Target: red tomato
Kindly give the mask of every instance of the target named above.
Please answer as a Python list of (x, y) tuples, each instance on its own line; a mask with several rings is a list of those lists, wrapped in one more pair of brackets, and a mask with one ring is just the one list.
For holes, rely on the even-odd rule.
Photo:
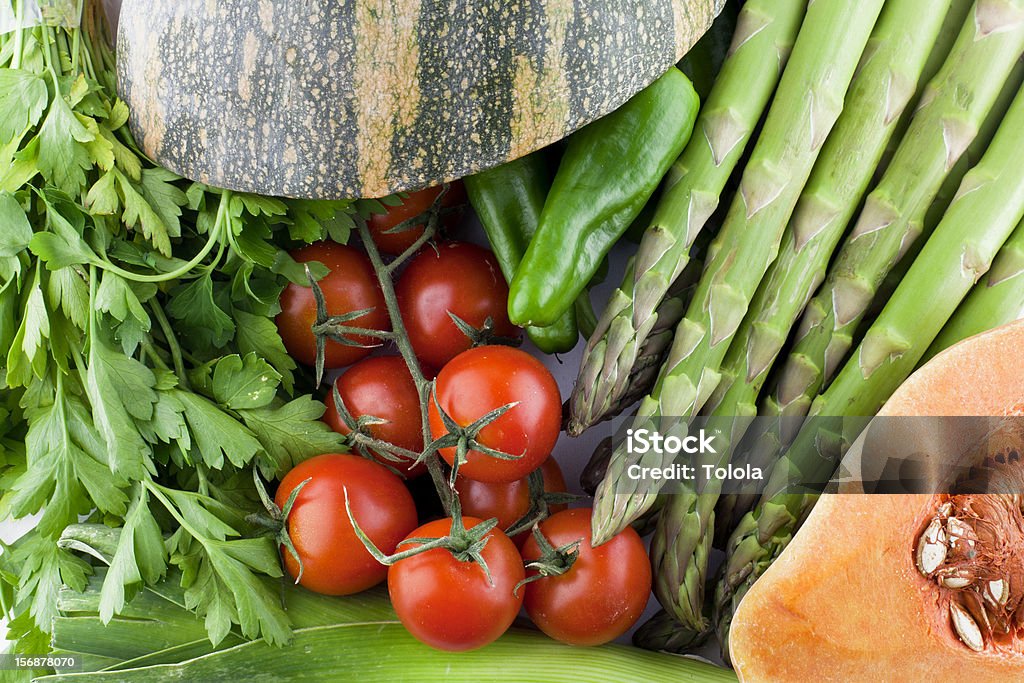
[[(381, 465), (355, 455), (326, 454), (311, 458), (297, 465), (283, 478), (275, 496), (276, 505), (283, 508), (291, 492), (306, 479), (311, 480), (300, 490), (287, 519), (287, 531), (302, 562), (303, 571), (300, 583), (309, 590), (328, 595), (348, 595), (362, 591), (382, 581), (389, 569), (373, 558), (357, 537), (346, 513), (344, 489), (347, 489), (353, 516), (359, 526), (383, 553), (393, 553), (397, 545), (417, 524), (416, 509), (411, 496), (400, 478)], [(299, 565), (290, 552), (282, 548), (285, 566), (292, 578), (299, 575)]]
[[(328, 242), (320, 242), (295, 251), (290, 254), (298, 262), (320, 261), (331, 271), (318, 282), (324, 295), (329, 315), (339, 315), (365, 309), (373, 310), (349, 322), (350, 326), (387, 331), (390, 327), (390, 321), (381, 289), (369, 259), (364, 254), (349, 246)], [(276, 318), (277, 327), (288, 353), (299, 362), (311, 366), (315, 364), (316, 344), (311, 328), (316, 319), (316, 306), (312, 288), (289, 283), (280, 298), (281, 311)], [(325, 368), (336, 368), (351, 364), (367, 356), (371, 350), (327, 340), (325, 348)], [(376, 340), (363, 336), (352, 336), (353, 341), (365, 345), (377, 344)]]
[[(423, 451), (423, 437), (418, 391), (404, 360), (399, 355), (366, 358), (347, 369), (335, 382), (343, 403), (354, 418), (368, 414), (386, 421), (382, 424), (370, 425), (367, 430), (375, 438), (416, 453)], [(327, 408), (324, 419), (339, 434), (348, 434), (350, 430), (337, 413), (333, 392), (329, 392), (325, 400)], [(385, 464), (404, 472), (410, 477), (418, 476), (427, 471), (422, 463), (409, 468), (411, 461), (403, 464), (375, 454)]]
[[(441, 185), (410, 193), (399, 206), (387, 207), (387, 212), (382, 214), (374, 214), (369, 218), (368, 226), (374, 241), (382, 253), (397, 256), (409, 249), (424, 232), (425, 224), (395, 233), (385, 232), (406, 220), (425, 213), (433, 204), (441, 190)], [(455, 207), (466, 202), (466, 195), (463, 183), (459, 180), (451, 183), (448, 191), (441, 201), (441, 206), (445, 208)], [(456, 213), (442, 219), (445, 225), (452, 225)]]
[[(484, 346), (465, 351), (446, 365), (436, 377), (435, 396), (440, 406), (458, 425), (467, 426), (491, 411), (514, 402), (519, 403), (479, 431), (476, 440), (486, 447), (520, 457), (513, 460), (498, 459), (473, 450), (467, 454), (467, 462), (460, 466), (459, 474), (469, 479), (490, 482), (513, 482), (526, 476), (548, 458), (558, 437), (561, 427), (561, 401), (557, 385), (551, 374), (537, 359), (518, 349), (504, 346)], [(429, 404), (428, 412), (432, 436), (438, 438), (448, 433), (433, 400)], [(456, 448), (441, 449), (441, 456), (450, 464), (454, 463)]]
[(492, 252), (469, 243), (449, 242), (421, 251), (409, 264), (396, 285), (396, 290), (400, 311), (412, 345), (418, 357), (434, 367), (440, 367), (473, 344), (471, 340), (460, 330), (449, 316), (449, 311), (475, 328), (481, 328), (489, 317), (493, 322), (495, 334), (506, 337), (518, 336), (520, 330), (509, 322), (507, 311), (508, 301), (508, 287)]
[[(481, 554), (489, 569), (493, 583), (489, 582), (483, 570), (476, 562), (459, 560), (447, 549), (435, 549), (401, 560), (392, 566), (388, 574), (388, 588), (396, 614), (408, 631), (421, 642), (441, 650), (460, 651), (475, 649), (494, 641), (506, 631), (516, 617), (522, 603), (522, 590), (517, 597), (513, 589), (525, 576), (522, 560), (514, 544), (500, 531), (496, 529), (488, 533), (487, 542)], [(446, 518), (425, 524), (411, 533), (408, 538), (441, 538), (451, 531), (452, 519)], [(479, 519), (465, 516), (464, 524), (468, 528), (480, 523)], [(401, 545), (402, 550), (414, 548), (421, 544), (410, 543)]]
[[(455, 487), (458, 492), (463, 513), (484, 519), (498, 518), (498, 528), (506, 530), (526, 515), (530, 509), (529, 486), (527, 477), (508, 483), (493, 483), (476, 481), (459, 476), (456, 481)], [(553, 457), (548, 457), (540, 467), (546, 492), (567, 492), (566, 484), (561, 470), (557, 462)], [(520, 547), (529, 535), (529, 530), (512, 537), (513, 542)], [(553, 513), (566, 509), (566, 504), (549, 505), (549, 511)]]
[[(596, 548), (590, 547), (591, 511), (588, 507), (559, 512), (541, 523), (540, 530), (553, 546), (557, 547), (582, 539), (576, 561), (566, 573), (533, 581), (524, 587), (524, 605), (529, 616), (544, 633), (557, 640), (576, 645), (597, 645), (611, 641), (625, 633), (640, 617), (648, 601), (652, 583), (651, 569), (643, 542), (638, 534), (630, 527)], [(528, 562), (536, 560), (542, 555), (535, 539), (531, 536), (523, 545), (522, 556)]]

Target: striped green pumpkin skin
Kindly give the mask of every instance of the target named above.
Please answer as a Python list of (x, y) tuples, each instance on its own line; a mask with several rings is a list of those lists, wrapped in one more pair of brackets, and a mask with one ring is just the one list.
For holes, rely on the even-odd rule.
[(118, 38), (120, 91), (132, 110), (131, 127), (144, 152), (163, 165), (187, 177), (223, 187), (272, 195), (321, 198), (375, 197), (452, 180), (519, 157), (555, 141), (619, 106), (676, 62), (708, 28), (725, 0), (306, 0), (124, 0)]

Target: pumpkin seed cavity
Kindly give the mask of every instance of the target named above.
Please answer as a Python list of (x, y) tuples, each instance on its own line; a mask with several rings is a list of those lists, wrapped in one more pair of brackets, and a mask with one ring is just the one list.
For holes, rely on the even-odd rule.
[(1018, 449), (1005, 449), (971, 470), (969, 476), (957, 486), (955, 494), (938, 496), (935, 514), (917, 538), (915, 553), (915, 563), (920, 573), (935, 583), (948, 603), (951, 626), (964, 645), (977, 652), (1016, 642), (1018, 637), (1024, 637), (1024, 462)]

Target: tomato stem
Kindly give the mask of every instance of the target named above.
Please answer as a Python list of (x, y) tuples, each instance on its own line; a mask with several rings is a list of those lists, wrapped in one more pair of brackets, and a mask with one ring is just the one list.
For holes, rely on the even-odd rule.
[[(441, 216), (449, 212), (442, 207), (442, 200), (450, 190), (450, 186), (446, 182), (426, 213), (427, 219), (423, 233), (404, 251), (384, 267), (390, 279), (399, 267), (437, 234), (439, 228)], [(423, 225), (421, 214), (402, 221), (385, 232), (386, 234), (399, 233)]]
[[(379, 282), (392, 327), (391, 338), (405, 362), (416, 387), (420, 403), (420, 413), (424, 444), (432, 444), (433, 440), (429, 424), (428, 403), (432, 390), (432, 382), (426, 379), (412, 346), (400, 312), (392, 278), (394, 267), (411, 256), (436, 233), (437, 221), (429, 221), (423, 235), (389, 265), (385, 264), (368, 228), (366, 221), (357, 215), (354, 221)], [(451, 514), (453, 499), (456, 495), (452, 486), (446, 481), (439, 454), (428, 447), (416, 460), (425, 463), (445, 512)]]
[(448, 315), (456, 326), (470, 340), (472, 347), (491, 345), (500, 345), (516, 347), (522, 345), (522, 339), (518, 337), (507, 337), (496, 334), (494, 329), (495, 325), (492, 317), (488, 316), (483, 325), (479, 328), (474, 327), (453, 312), (447, 311)]
[(524, 515), (510, 526), (506, 532), (511, 537), (517, 535), (535, 527), (539, 523), (550, 516), (550, 506), (575, 502), (583, 497), (575, 494), (545, 491), (543, 473), (538, 469), (530, 473), (527, 478), (530, 507)]
[(383, 553), (365, 533), (356, 521), (351, 508), (347, 487), (343, 488), (346, 513), (356, 535), (370, 554), (383, 565), (390, 566), (407, 558), (434, 550), (441, 549), (449, 552), (460, 562), (474, 562), (483, 570), (490, 586), (494, 585), (493, 578), (482, 553), (489, 540), (487, 535), (498, 525), (498, 519), (492, 518), (481, 522), (468, 529), (465, 527), (457, 496), (454, 497), (454, 507), (449, 534), (438, 538), (408, 538), (400, 542), (399, 545), (415, 543), (419, 544), (415, 548), (399, 551), (390, 555)]
[[(400, 476), (406, 477), (406, 473), (400, 471), (391, 463), (399, 463), (418, 462), (422, 456), (421, 452), (411, 451), (375, 437), (370, 433), (368, 427), (387, 422), (383, 419), (370, 415), (362, 415), (357, 418), (352, 415), (345, 404), (336, 384), (333, 384), (332, 391), (335, 408), (337, 415), (350, 431), (345, 437), (346, 441), (361, 455), (367, 459), (380, 460), (387, 460), (382, 464)], [(380, 457), (375, 459), (371, 450)]]
[(265, 528), (267, 535), (272, 534), (279, 545), (285, 549), (298, 564), (299, 570), (295, 578), (295, 584), (299, 584), (304, 572), (304, 564), (288, 533), (287, 526), (288, 518), (300, 492), (313, 478), (308, 477), (297, 485), (290, 493), (283, 507), (279, 508), (269, 495), (259, 475), (258, 468), (253, 468), (253, 475), (255, 488), (268, 514), (254, 513), (247, 516), (246, 521), (254, 525)]
[(531, 533), (541, 552), (541, 556), (536, 560), (527, 563), (526, 568), (535, 570), (537, 573), (527, 577), (518, 583), (514, 589), (514, 594), (518, 594), (520, 588), (534, 581), (553, 576), (558, 576), (568, 572), (578, 558), (579, 552), (579, 546), (583, 539), (581, 538), (556, 548), (544, 535), (540, 529), (539, 524), (535, 524)]

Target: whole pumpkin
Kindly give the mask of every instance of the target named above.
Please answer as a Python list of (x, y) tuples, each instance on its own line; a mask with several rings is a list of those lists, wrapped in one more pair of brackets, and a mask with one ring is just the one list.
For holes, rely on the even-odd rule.
[(145, 153), (163, 165), (187, 177), (231, 189), (274, 195), (320, 198), (375, 197), (449, 181), (512, 160), (551, 143), (619, 106), (674, 64), (709, 27), (725, 0), (616, 0), (612, 2), (473, 0), (216, 0), (124, 0), (118, 35), (120, 96), (131, 106), (131, 130)]
[[(973, 683), (1024, 681), (1024, 643), (1018, 630), (1024, 622), (1024, 537), (1021, 526), (1022, 496), (993, 495), (957, 496), (841, 493), (823, 496), (786, 550), (745, 595), (735, 615), (730, 634), (730, 656), (743, 683), (769, 681), (933, 681), (961, 675)], [(964, 341), (939, 355), (909, 378), (880, 412), (887, 416), (999, 416), (1024, 414), (1024, 321)], [(996, 454), (1020, 493), (1024, 475), (1018, 431), (1015, 446), (1009, 442), (1001, 455)], [(947, 570), (958, 553), (977, 573), (965, 578)], [(922, 536), (932, 533), (949, 542), (938, 556), (932, 555)], [(965, 520), (972, 528), (954, 543), (950, 518)], [(1008, 619), (1008, 633), (1002, 633), (1001, 617)]]

